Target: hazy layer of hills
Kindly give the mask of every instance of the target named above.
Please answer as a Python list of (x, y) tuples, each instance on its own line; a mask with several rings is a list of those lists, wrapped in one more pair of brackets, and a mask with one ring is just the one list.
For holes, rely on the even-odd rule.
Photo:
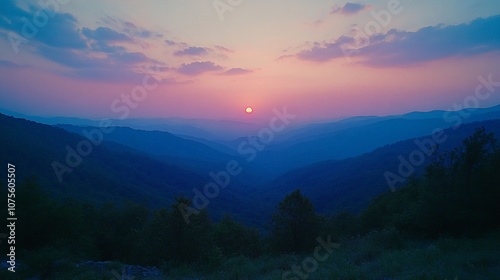
[[(373, 151), (357, 157), (339, 160), (332, 160), (319, 162), (303, 167), (295, 169), (279, 177), (275, 180), (261, 187), (257, 193), (265, 197), (273, 198), (268, 205), (275, 205), (279, 200), (281, 194), (290, 192), (297, 188), (301, 189), (306, 196), (310, 198), (318, 211), (326, 213), (340, 211), (358, 212), (368, 205), (371, 198), (378, 194), (391, 189), (384, 175), (385, 172), (390, 172), (406, 180), (406, 173), (399, 174), (400, 165), (405, 165), (403, 171), (407, 170), (406, 165), (414, 169), (412, 175), (416, 177), (421, 174), (426, 165), (432, 160), (432, 156), (425, 155), (425, 149), (430, 145), (420, 146), (415, 143), (430, 143), (432, 136), (428, 135), (423, 137), (401, 141), (378, 148)], [(477, 127), (483, 126), (489, 132), (493, 132), (498, 138), (500, 134), (500, 120), (492, 120), (462, 125), (457, 129), (450, 128), (443, 131), (445, 141), (437, 146), (440, 152), (450, 151), (460, 145), (464, 139), (471, 135)], [(413, 151), (419, 155), (424, 154), (426, 160), (420, 164), (418, 156), (414, 156), (414, 160), (409, 159)], [(395, 188), (404, 184), (396, 183)], [(404, 160), (400, 160), (400, 155)]]
[[(30, 121), (10, 117), (0, 114), (0, 146), (0, 157), (5, 165), (9, 162), (15, 165), (19, 181), (29, 176), (34, 176), (41, 185), (59, 198), (64, 199), (69, 197), (92, 202), (119, 201), (125, 201), (129, 200), (145, 204), (150, 207), (157, 207), (170, 205), (176, 196), (183, 195), (189, 197), (193, 196), (192, 189), (196, 187), (201, 188), (211, 180), (208, 174), (203, 174), (181, 167), (169, 160), (161, 160), (150, 155), (115, 142), (105, 141), (98, 145), (93, 145), (88, 155), (79, 154), (81, 160), (79, 164), (74, 152), (78, 153), (78, 145), (87, 138), (59, 128)], [(247, 200), (244, 195), (234, 193), (236, 188), (229, 188), (220, 193), (217, 199), (210, 203), (210, 208), (216, 216), (228, 211), (233, 211), (237, 217), (244, 209)], [(62, 173), (60, 182), (53, 166), (55, 162), (60, 163), (62, 167), (56, 170), (68, 170)]]
[[(258, 123), (247, 123), (238, 129), (240, 123), (225, 121), (171, 121), (153, 120), (148, 130), (145, 125), (147, 120), (130, 120), (131, 127), (122, 126), (123, 122), (110, 133), (103, 133), (103, 144), (92, 145), (92, 151), (86, 156), (81, 156), (81, 163), (74, 167), (67, 165), (69, 149), (77, 150), (78, 145), (86, 139), (84, 131), (94, 131), (98, 129), (95, 121), (65, 118), (46, 119), (26, 116), (3, 110), (6, 114), (36, 120), (36, 122), (0, 115), (1, 145), (0, 158), (13, 161), (22, 176), (35, 175), (41, 184), (59, 197), (75, 197), (89, 201), (100, 202), (108, 200), (133, 200), (156, 207), (170, 203), (176, 196), (183, 195), (193, 199), (193, 188), (201, 189), (214, 180), (209, 174), (225, 170), (228, 161), (236, 161), (242, 169), (241, 175), (232, 176), (229, 186), (220, 190), (219, 195), (210, 200), (209, 209), (217, 217), (227, 212), (248, 223), (262, 225), (276, 203), (296, 188), (300, 188), (320, 212), (347, 210), (355, 213), (366, 206), (371, 198), (389, 188), (383, 173), (389, 171), (397, 174), (401, 156), (407, 159), (410, 153), (418, 148), (413, 138), (428, 139), (435, 129), (442, 128), (447, 138), (440, 146), (440, 150), (449, 150), (455, 147), (478, 126), (484, 126), (488, 130), (500, 136), (500, 106), (496, 107), (458, 112), (416, 112), (398, 116), (376, 117), (357, 117), (333, 122), (315, 123), (293, 126), (275, 135), (274, 141), (266, 145), (262, 151), (256, 149), (255, 159), (249, 160), (247, 156), (238, 152), (238, 148), (260, 129)], [(54, 161), (69, 167), (61, 183), (54, 169)], [(428, 161), (426, 156), (425, 162), (415, 167), (414, 175), (419, 174)], [(229, 135), (235, 136), (234, 140), (226, 140)], [(200, 139), (206, 130), (211, 132)], [(229, 133), (221, 133), (224, 127)], [(184, 130), (179, 127), (191, 127)]]

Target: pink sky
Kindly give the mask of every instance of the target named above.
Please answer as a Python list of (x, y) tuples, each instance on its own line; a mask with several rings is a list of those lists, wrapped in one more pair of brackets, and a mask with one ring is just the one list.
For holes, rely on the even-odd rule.
[[(44, 10), (33, 1), (22, 3), (8, 0), (0, 13), (0, 74), (0, 107), (30, 115), (98, 118), (119, 116), (111, 104), (143, 84), (141, 79), (151, 74), (161, 82), (130, 110), (130, 117), (164, 117), (242, 119), (248, 118), (244, 111), (247, 106), (255, 108), (251, 117), (265, 118), (271, 115), (273, 108), (286, 106), (304, 121), (360, 115), (384, 115), (438, 109), (449, 109), (473, 93), (478, 83), (478, 76), (491, 74), (499, 81), (500, 17), (493, 12), (500, 10), (499, 1), (443, 1), (438, 4), (428, 1), (401, 1), (396, 5), (398, 13), (391, 13), (387, 1), (348, 2), (344, 1), (316, 1), (312, 4), (301, 1), (245, 1), (219, 16), (211, 1), (105, 1), (73, 1), (57, 7), (57, 11)], [(24, 18), (34, 24), (33, 15), (45, 11), (48, 19), (31, 38), (23, 32)], [(370, 23), (378, 25), (378, 33), (369, 36), (369, 42), (360, 43), (361, 35), (352, 30), (365, 30)], [(500, 104), (500, 93), (480, 103), (481, 108)], [(21, 36), (30, 39), (19, 45), (17, 54), (10, 40)], [(392, 14), (385, 26), (377, 21), (377, 15)], [(358, 50), (347, 58), (343, 52), (346, 48)]]

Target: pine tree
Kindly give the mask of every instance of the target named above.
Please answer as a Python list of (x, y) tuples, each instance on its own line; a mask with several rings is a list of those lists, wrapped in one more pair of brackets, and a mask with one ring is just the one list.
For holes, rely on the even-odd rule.
[(310, 200), (302, 195), (299, 190), (295, 190), (282, 201), (281, 201), (277, 210), (274, 214), (272, 219), (273, 225), (273, 242), (277, 250), (281, 252), (302, 252), (311, 248), (316, 240), (319, 230), (318, 218), (314, 210), (314, 208)]

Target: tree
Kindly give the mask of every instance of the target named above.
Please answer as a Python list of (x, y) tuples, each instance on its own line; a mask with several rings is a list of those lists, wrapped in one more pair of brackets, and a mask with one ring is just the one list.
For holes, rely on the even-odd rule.
[(210, 236), (212, 229), (212, 225), (208, 216), (208, 212), (204, 209), (195, 214), (190, 217), (190, 224), (186, 223), (181, 208), (182, 205), (191, 206), (191, 200), (187, 198), (182, 197), (176, 198), (176, 202), (172, 207), (172, 212), (168, 220), (167, 238), (168, 242), (167, 246), (170, 259), (180, 263), (189, 263), (206, 258), (208, 253), (213, 247), (211, 243)]
[(272, 218), (273, 227), (272, 234), (272, 238), (276, 249), (281, 252), (302, 252), (312, 248), (319, 232), (319, 227), (318, 218), (315, 212), (312, 204), (309, 199), (301, 195), (300, 190), (296, 190), (282, 200)]
[(500, 151), (496, 145), (496, 139), (492, 133), (486, 133), (484, 128), (479, 128), (470, 136), (466, 138), (460, 146), (449, 152), (441, 152), (437, 149), (434, 153), (432, 163), (427, 167), (424, 177), (418, 180), (411, 181), (404, 187), (394, 192), (389, 192), (382, 194), (376, 198), (363, 213), (362, 220), (366, 229), (394, 227), (405, 232), (426, 237), (436, 237), (444, 234), (451, 235), (461, 235), (469, 233), (480, 232), (497, 227), (500, 223), (498, 215), (500, 208), (498, 201), (500, 200), (500, 172)]
[(496, 140), (493, 133), (486, 133), (484, 127), (482, 127), (477, 129), (471, 136), (464, 140), (463, 145), (453, 151), (457, 156), (457, 162), (456, 162), (458, 171), (465, 175), (465, 183), (466, 189), (470, 187), (472, 173), (477, 170), (481, 165), (486, 163), (488, 158), (496, 148)]
[(169, 230), (169, 221), (172, 214), (167, 208), (163, 208), (154, 212), (154, 213), (148, 225), (145, 229), (144, 237), (142, 239), (142, 243), (143, 252), (141, 255), (143, 256), (144, 260), (143, 264), (148, 265), (160, 265), (162, 262), (167, 260), (169, 255), (168, 252), (168, 246), (169, 242), (167, 234)]
[(215, 244), (222, 252), (226, 256), (231, 256), (244, 255), (254, 257), (258, 255), (260, 251), (259, 240), (260, 242), (259, 232), (255, 229), (246, 227), (239, 223), (234, 221), (229, 215), (225, 215), (214, 227), (213, 237)]

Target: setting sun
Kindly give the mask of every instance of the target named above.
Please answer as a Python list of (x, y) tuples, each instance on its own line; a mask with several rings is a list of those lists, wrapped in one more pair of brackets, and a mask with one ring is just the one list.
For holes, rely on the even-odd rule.
[(247, 114), (248, 113), (249, 114), (253, 112), (253, 109), (251, 107), (247, 107), (245, 110)]

